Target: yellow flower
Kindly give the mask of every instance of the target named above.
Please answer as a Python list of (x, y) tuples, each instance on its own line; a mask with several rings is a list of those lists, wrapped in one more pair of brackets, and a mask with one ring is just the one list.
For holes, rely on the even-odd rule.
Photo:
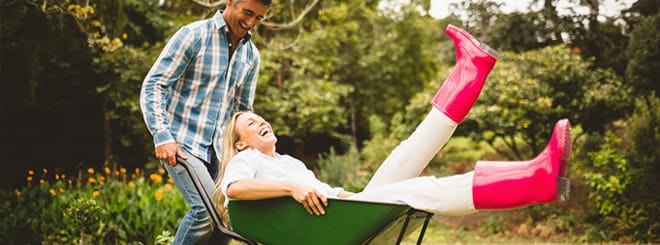
[(129, 36), (125, 33), (122, 34), (122, 39), (126, 40), (128, 37)]
[(28, 176), (27, 179), (28, 182), (32, 181), (33, 178), (30, 176)]
[(51, 189), (49, 191), (52, 196), (55, 196), (57, 194), (55, 190)]
[(116, 176), (119, 176), (120, 174), (120, 172), (118, 171), (116, 171), (114, 172)]
[(45, 169), (42, 169), (43, 173), (46, 174), (47, 173), (47, 169), (43, 168)]
[(97, 180), (94, 178), (90, 177), (88, 180), (89, 183), (97, 183)]
[(65, 179), (66, 177), (66, 175), (65, 174), (61, 174), (60, 178), (61, 176), (61, 179)]
[(135, 185), (133, 181), (129, 182), (128, 186), (129, 184), (129, 187), (134, 188), (135, 188)]
[(90, 168), (86, 171), (90, 174), (94, 174), (95, 172), (96, 171), (92, 168)]
[(100, 191), (95, 191), (92, 193), (93, 197), (96, 197), (100, 195)]
[(163, 196), (163, 192), (162, 190), (158, 190), (155, 194), (155, 198), (158, 200), (162, 200)]
[(29, 175), (33, 175), (34, 173), (34, 171), (30, 170), (28, 172)]
[(172, 188), (173, 187), (169, 184), (165, 184), (164, 187), (165, 191), (170, 191)]
[(135, 174), (139, 174), (140, 173), (140, 169), (138, 168), (135, 169)]
[(174, 184), (174, 182), (172, 178), (169, 178), (168, 181), (168, 183), (173, 184)]
[(106, 174), (106, 175), (111, 174), (112, 171), (111, 171), (109, 167), (105, 167), (104, 170)]
[(122, 173), (126, 173), (127, 172), (126, 168), (120, 168), (120, 172)]
[(138, 176), (135, 174), (133, 174), (131, 175), (132, 179), (134, 179)]
[(100, 176), (99, 179), (99, 181), (105, 181), (106, 180), (104, 176)]
[(116, 38), (112, 39), (111, 43), (115, 45), (118, 45), (122, 43), (120, 39), (119, 38)]
[(64, 189), (60, 187), (59, 190), (62, 194), (64, 191)]
[(160, 173), (158, 174), (162, 174), (160, 175), (165, 174), (165, 170), (163, 168), (159, 168), (158, 172)]
[(149, 176), (152, 181), (156, 183), (158, 183), (162, 182), (162, 176), (158, 174), (156, 174), (154, 173)]
[(15, 190), (16, 195), (20, 197), (21, 195), (21, 194), (20, 190), (16, 189)]
[(72, 180), (69, 180), (67, 181), (69, 185), (72, 185)]
[(44, 184), (45, 182), (45, 180), (41, 179), (39, 181), (40, 184)]
[(95, 20), (91, 22), (91, 25), (95, 27), (100, 27), (101, 25), (102, 24), (98, 21)]
[(55, 179), (58, 180), (60, 179), (60, 176), (57, 174), (55, 174)]

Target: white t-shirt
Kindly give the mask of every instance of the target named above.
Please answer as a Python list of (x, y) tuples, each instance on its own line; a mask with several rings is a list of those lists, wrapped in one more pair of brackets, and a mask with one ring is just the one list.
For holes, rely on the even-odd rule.
[(343, 188), (333, 188), (317, 179), (312, 171), (306, 168), (303, 162), (288, 155), (281, 155), (275, 152), (275, 157), (268, 156), (255, 149), (249, 149), (238, 153), (230, 162), (225, 171), (223, 180), (221, 182), (221, 189), (226, 198), (225, 207), (229, 199), (226, 194), (228, 186), (242, 179), (253, 179), (294, 182), (309, 186), (315, 189), (327, 197), (337, 197), (338, 194), (343, 191)]

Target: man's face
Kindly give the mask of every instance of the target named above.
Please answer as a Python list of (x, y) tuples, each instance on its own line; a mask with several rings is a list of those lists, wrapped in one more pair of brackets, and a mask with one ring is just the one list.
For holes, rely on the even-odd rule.
[(229, 0), (223, 16), (233, 36), (243, 38), (247, 33), (250, 30), (262, 20), (269, 7), (268, 5), (264, 5), (258, 0)]

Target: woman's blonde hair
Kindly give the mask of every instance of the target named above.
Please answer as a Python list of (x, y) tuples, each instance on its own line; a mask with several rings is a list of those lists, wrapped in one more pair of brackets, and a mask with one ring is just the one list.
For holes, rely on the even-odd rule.
[(214, 197), (216, 210), (218, 214), (220, 214), (222, 220), (225, 227), (228, 227), (229, 220), (228, 211), (224, 206), (225, 196), (221, 190), (221, 182), (223, 179), (226, 167), (230, 161), (238, 152), (236, 144), (240, 139), (240, 135), (236, 129), (236, 122), (239, 116), (250, 112), (246, 111), (242, 111), (235, 113), (226, 125), (223, 134), (223, 139), (222, 143), (220, 164), (218, 168), (218, 173), (215, 185), (215, 190)]

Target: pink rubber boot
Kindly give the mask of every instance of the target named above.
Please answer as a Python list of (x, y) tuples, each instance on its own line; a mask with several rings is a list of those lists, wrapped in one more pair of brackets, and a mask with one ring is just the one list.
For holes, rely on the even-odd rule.
[(431, 103), (434, 107), (457, 123), (461, 123), (476, 101), (481, 91), (487, 76), (494, 66), (499, 54), (485, 44), (481, 43), (465, 31), (452, 25), (448, 25), (445, 32), (453, 39), (456, 50), (456, 65), (432, 100)]
[(570, 157), (571, 149), (570, 122), (565, 118), (556, 123), (551, 140), (543, 151), (534, 159), (527, 161), (478, 161), (475, 165), (472, 190), (474, 206), (479, 210), (507, 209), (525, 206), (536, 203), (546, 203), (558, 200), (566, 201), (570, 190), (568, 179), (564, 178), (566, 166)]

